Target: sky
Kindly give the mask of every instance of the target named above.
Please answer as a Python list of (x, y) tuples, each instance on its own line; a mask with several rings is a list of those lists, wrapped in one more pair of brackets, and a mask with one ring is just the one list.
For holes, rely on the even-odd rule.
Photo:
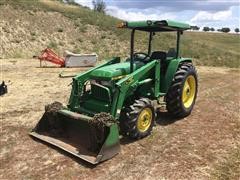
[[(155, 20), (168, 19), (186, 22), (192, 25), (196, 25), (202, 27), (206, 26), (210, 27), (214, 27), (216, 29), (224, 27), (230, 27), (233, 31), (236, 27), (240, 27), (240, 0), (103, 0), (106, 4), (107, 8), (106, 13), (117, 18), (129, 21), (146, 20)], [(80, 4), (92, 8), (92, 0), (74, 0)]]

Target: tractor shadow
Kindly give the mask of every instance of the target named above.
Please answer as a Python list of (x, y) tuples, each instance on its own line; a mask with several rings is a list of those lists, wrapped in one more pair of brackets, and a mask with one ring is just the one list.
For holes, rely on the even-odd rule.
[(120, 138), (120, 145), (125, 145), (130, 144), (136, 141), (136, 140), (128, 138), (130, 137), (123, 136), (121, 137)]
[[(157, 126), (159, 125), (162, 126), (167, 126), (172, 124), (176, 122), (176, 121), (183, 120), (183, 118), (176, 118), (172, 116), (167, 112), (161, 112), (163, 111), (159, 112), (161, 111), (157, 112), (157, 116), (155, 121)], [(136, 140), (128, 138), (129, 137), (123, 136), (120, 139), (120, 143), (121, 145), (125, 145), (130, 144), (136, 141)]]
[(160, 112), (157, 112), (156, 124), (162, 126), (167, 126), (172, 124), (176, 122), (176, 121), (183, 120), (183, 118), (178, 118), (171, 116), (168, 112), (164, 112), (158, 111)]

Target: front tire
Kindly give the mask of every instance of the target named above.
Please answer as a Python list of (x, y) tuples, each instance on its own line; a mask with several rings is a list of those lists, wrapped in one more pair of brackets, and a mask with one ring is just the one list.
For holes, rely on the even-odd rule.
[(182, 118), (188, 116), (191, 112), (195, 103), (196, 97), (197, 97), (198, 85), (197, 73), (194, 66), (189, 63), (185, 63), (180, 65), (176, 73), (175, 74), (174, 78), (166, 96), (166, 99), (167, 109), (170, 114), (177, 118)]
[(154, 123), (155, 119), (155, 112), (154, 107), (151, 102), (152, 101), (147, 98), (141, 98), (139, 99), (134, 101), (134, 103), (130, 105), (123, 109), (121, 116), (120, 123), (120, 128), (123, 135), (126, 135), (133, 139), (139, 139), (143, 138), (147, 136), (151, 133)]

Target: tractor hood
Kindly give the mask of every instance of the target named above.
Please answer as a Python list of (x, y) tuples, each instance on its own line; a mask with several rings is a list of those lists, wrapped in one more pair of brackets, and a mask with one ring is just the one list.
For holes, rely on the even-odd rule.
[[(91, 77), (94, 78), (110, 79), (114, 77), (127, 75), (128, 74), (130, 73), (130, 62), (121, 62), (123, 63), (118, 63), (110, 65), (105, 66), (97, 69), (91, 72)], [(135, 70), (143, 66), (145, 64), (142, 62), (136, 61), (138, 62), (134, 62), (134, 70)]]

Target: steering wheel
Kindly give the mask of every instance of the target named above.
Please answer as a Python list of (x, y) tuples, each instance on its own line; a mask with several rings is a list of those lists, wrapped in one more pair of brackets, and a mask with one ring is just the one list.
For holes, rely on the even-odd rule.
[[(141, 61), (143, 61), (147, 59), (149, 57), (151, 57), (147, 54), (142, 52), (138, 52), (133, 54), (134, 59), (137, 58), (137, 59), (141, 59)], [(139, 55), (143, 55), (146, 56), (142, 58), (140, 57), (139, 56)]]

